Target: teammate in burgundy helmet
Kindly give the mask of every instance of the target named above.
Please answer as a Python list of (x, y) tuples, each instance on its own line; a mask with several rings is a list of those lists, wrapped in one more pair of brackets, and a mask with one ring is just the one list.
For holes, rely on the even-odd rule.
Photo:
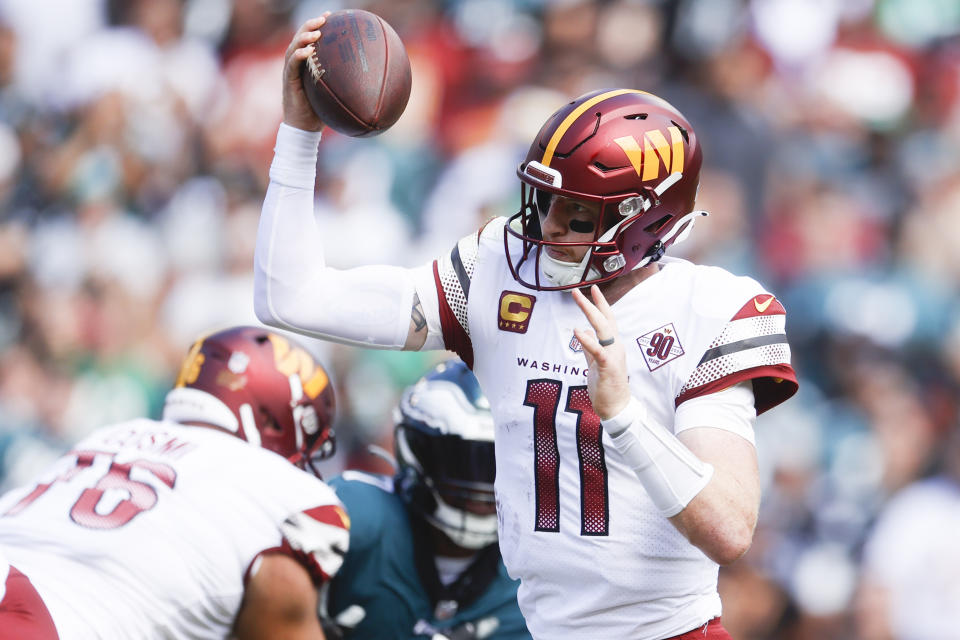
[(111, 638), (324, 638), (317, 612), (319, 590), (339, 569), (348, 545), (349, 520), (331, 488), (303, 468), (332, 449), (333, 390), (326, 371), (303, 347), (282, 334), (266, 328), (237, 327), (206, 336), (194, 342), (167, 397), (163, 421), (140, 419), (97, 429), (28, 485), (6, 493), (0, 503), (0, 639)]

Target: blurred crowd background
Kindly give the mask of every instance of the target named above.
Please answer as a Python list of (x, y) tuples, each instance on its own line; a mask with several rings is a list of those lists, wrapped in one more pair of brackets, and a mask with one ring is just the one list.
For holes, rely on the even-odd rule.
[[(199, 332), (228, 324), (252, 323), (252, 258), (257, 222), (278, 123), (283, 52), (296, 26), (308, 17), (345, 6), (367, 8), (385, 17), (403, 37), (414, 69), (412, 101), (397, 126), (378, 138), (355, 141), (329, 132), (321, 146), (317, 218), (332, 240), (325, 248), (329, 263), (340, 268), (375, 262), (416, 265), (439, 255), (490, 215), (514, 213), (520, 200), (515, 168), (544, 119), (566, 100), (595, 88), (625, 86), (647, 89), (673, 101), (696, 127), (706, 154), (698, 206), (713, 212), (674, 254), (757, 277), (784, 302), (801, 390), (798, 397), (759, 419), (757, 438), (765, 496), (755, 544), (746, 557), (721, 573), (725, 623), (737, 640), (960, 638), (952, 613), (960, 604), (960, 442), (958, 427), (960, 367), (960, 1), (948, 0), (394, 0), (345, 2), (307, 0), (0, 0), (0, 489), (19, 482), (96, 426), (141, 415), (156, 417), (186, 348)], [(392, 408), (400, 391), (444, 354), (401, 354), (314, 344), (338, 383), (340, 453), (327, 466), (390, 469), (374, 447), (390, 450)]]

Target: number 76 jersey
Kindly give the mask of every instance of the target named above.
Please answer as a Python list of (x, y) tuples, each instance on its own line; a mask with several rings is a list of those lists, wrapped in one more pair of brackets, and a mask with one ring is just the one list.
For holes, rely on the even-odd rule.
[(333, 490), (319, 479), (295, 467), (279, 455), (219, 430), (141, 419), (96, 430), (28, 485), (0, 496), (0, 555), (29, 578), (52, 616), (60, 638), (223, 638), (229, 635), (243, 599), (246, 579), (262, 552), (285, 553), (301, 563), (318, 585), (338, 571), (349, 540), (348, 519)]
[[(633, 471), (621, 462), (593, 411), (587, 389), (586, 360), (573, 329), (591, 327), (568, 291), (530, 291), (514, 280), (504, 257), (503, 221), (497, 218), (479, 232), (460, 241), (452, 253), (434, 263), (444, 344), (471, 365), (491, 405), (496, 427), (496, 488), (501, 553), (511, 576), (521, 579), (518, 601), (535, 638), (664, 638), (688, 631), (721, 613), (717, 585), (718, 566), (684, 538), (655, 508)], [(673, 431), (677, 407), (683, 402), (751, 380), (758, 414), (792, 396), (797, 387), (784, 330), (785, 309), (754, 280), (680, 260), (664, 258), (657, 273), (640, 283), (612, 306), (625, 348), (631, 393), (647, 407), (650, 417)]]

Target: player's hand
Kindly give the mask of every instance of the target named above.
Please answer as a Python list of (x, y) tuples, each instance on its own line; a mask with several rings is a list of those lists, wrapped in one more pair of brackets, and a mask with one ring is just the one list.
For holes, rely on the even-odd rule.
[(625, 408), (630, 399), (630, 390), (628, 382), (625, 351), (623, 342), (618, 333), (613, 312), (599, 288), (594, 284), (590, 289), (592, 302), (578, 289), (571, 290), (573, 297), (594, 330), (575, 328), (575, 335), (582, 345), (589, 370), (587, 378), (589, 394), (594, 411), (602, 420), (612, 418)]
[(311, 131), (321, 131), (325, 125), (314, 112), (307, 99), (303, 89), (300, 72), (305, 60), (314, 53), (314, 45), (321, 36), (320, 30), (330, 12), (329, 11), (318, 17), (308, 20), (298, 29), (286, 51), (284, 64), (282, 102), (285, 123), (299, 129)]

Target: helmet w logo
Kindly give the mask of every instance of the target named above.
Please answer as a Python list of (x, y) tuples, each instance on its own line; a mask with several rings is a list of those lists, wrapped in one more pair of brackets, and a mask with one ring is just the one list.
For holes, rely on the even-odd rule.
[(288, 378), (292, 375), (298, 375), (303, 386), (303, 391), (310, 399), (314, 399), (328, 386), (328, 376), (323, 368), (316, 366), (313, 358), (301, 348), (291, 345), (289, 341), (277, 334), (271, 333), (266, 335), (273, 345), (275, 364), (279, 372)]
[(684, 142), (680, 129), (676, 126), (669, 126), (666, 131), (670, 138), (669, 143), (663, 132), (656, 129), (646, 132), (643, 137), (643, 149), (632, 135), (617, 138), (613, 141), (622, 148), (638, 175), (645, 181), (657, 179), (660, 173), (661, 159), (663, 165), (667, 170), (667, 175), (675, 173), (682, 173), (684, 168)]

